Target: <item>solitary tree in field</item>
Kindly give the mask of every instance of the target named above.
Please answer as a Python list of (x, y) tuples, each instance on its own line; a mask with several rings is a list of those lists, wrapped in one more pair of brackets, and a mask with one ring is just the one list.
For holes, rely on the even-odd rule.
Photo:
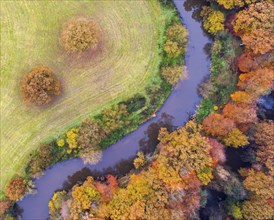
[(43, 105), (49, 103), (52, 99), (54, 95), (59, 95), (61, 91), (61, 86), (60, 81), (57, 80), (52, 71), (52, 70), (46, 67), (42, 66), (38, 66), (33, 69), (29, 72), (25, 74), (21, 83), (21, 90), (24, 101), (28, 104)]
[(69, 53), (80, 53), (92, 48), (94, 48), (98, 45), (99, 39), (99, 26), (92, 20), (84, 17), (80, 17), (80, 18), (73, 19), (67, 22), (64, 26), (63, 30), (61, 34), (61, 43), (64, 49)]

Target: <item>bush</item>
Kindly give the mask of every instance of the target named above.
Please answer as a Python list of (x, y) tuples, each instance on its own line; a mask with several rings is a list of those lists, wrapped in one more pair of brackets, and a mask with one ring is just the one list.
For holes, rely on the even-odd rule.
[(54, 95), (59, 95), (61, 92), (61, 86), (60, 81), (57, 80), (53, 73), (49, 68), (43, 66), (39, 66), (34, 68), (31, 72), (25, 74), (21, 83), (21, 90), (24, 101), (28, 104), (43, 105), (49, 103), (52, 99)]
[(64, 49), (69, 53), (76, 53), (83, 52), (89, 49), (94, 48), (98, 45), (99, 41), (99, 26), (92, 20), (88, 18), (82, 17), (78, 18), (75, 18), (69, 21), (64, 25), (63, 30), (61, 36), (61, 43)]
[(214, 106), (211, 100), (209, 99), (203, 99), (201, 102), (201, 103), (196, 114), (196, 118), (198, 122), (200, 122), (211, 113), (214, 112)]

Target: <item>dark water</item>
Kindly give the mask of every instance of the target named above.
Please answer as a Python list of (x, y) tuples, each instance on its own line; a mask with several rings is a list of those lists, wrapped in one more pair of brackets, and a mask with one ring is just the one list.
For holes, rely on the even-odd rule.
[(182, 21), (187, 28), (189, 33), (189, 38), (186, 56), (186, 65), (188, 69), (189, 79), (178, 83), (171, 94), (157, 114), (157, 116), (140, 126), (138, 129), (104, 151), (102, 161), (93, 166), (85, 166), (80, 159), (74, 159), (59, 163), (48, 169), (42, 177), (34, 181), (37, 189), (37, 193), (33, 195), (28, 195), (21, 201), (17, 203), (21, 209), (23, 219), (46, 219), (48, 216), (48, 203), (54, 192), (59, 189), (70, 187), (78, 181), (85, 179), (86, 176), (91, 175), (99, 176), (108, 172), (118, 174), (122, 174), (128, 172), (132, 167), (132, 161), (134, 157), (139, 149), (151, 152), (157, 144), (157, 139), (158, 131), (161, 126), (165, 126), (171, 129), (175, 127), (182, 126), (188, 119), (190, 114), (194, 113), (199, 102), (200, 98), (197, 92), (197, 88), (199, 84), (209, 73), (209, 69), (210, 61), (207, 52), (208, 45), (210, 40), (203, 31), (199, 22), (195, 19), (196, 8), (184, 7), (191, 5), (191, 1), (174, 1), (181, 15)]

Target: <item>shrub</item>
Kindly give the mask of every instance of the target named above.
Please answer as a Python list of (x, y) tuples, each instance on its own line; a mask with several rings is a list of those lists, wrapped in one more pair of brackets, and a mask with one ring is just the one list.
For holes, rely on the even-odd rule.
[(187, 46), (187, 41), (188, 33), (185, 27), (184, 27), (180, 24), (172, 24), (167, 30), (166, 36), (168, 40), (170, 40), (174, 42), (177, 42), (182, 49), (183, 47), (183, 49), (185, 53), (186, 44)]
[(163, 77), (169, 84), (173, 86), (177, 83), (180, 78), (182, 79), (186, 79), (187, 78), (187, 74), (186, 67), (178, 66), (174, 66), (170, 67), (163, 67), (161, 73)]
[(27, 190), (27, 184), (26, 180), (20, 177), (16, 177), (9, 181), (9, 182), (5, 189), (5, 193), (8, 197), (10, 199), (16, 201), (20, 200), (25, 194)]
[(66, 135), (67, 139), (66, 137), (66, 141), (68, 144), (70, 149), (75, 149), (79, 147), (79, 143), (78, 145), (77, 140), (79, 129), (80, 128), (73, 128), (67, 132)]
[(196, 116), (197, 121), (200, 122), (211, 113), (214, 112), (214, 106), (211, 100), (209, 99), (203, 99), (201, 102), (201, 103), (197, 111)]
[(64, 49), (69, 53), (77, 53), (86, 51), (88, 49), (94, 48), (98, 45), (99, 39), (99, 26), (92, 20), (88, 18), (82, 17), (78, 18), (75, 18), (69, 21), (64, 25), (63, 30), (61, 34), (61, 43)]
[(144, 106), (145, 108), (146, 102), (146, 98), (143, 96), (139, 94), (136, 95), (129, 99), (125, 101), (120, 103), (120, 104), (124, 104), (128, 107), (126, 108), (128, 113), (132, 113), (137, 111), (143, 108)]
[(54, 95), (59, 95), (61, 91), (61, 86), (60, 81), (57, 80), (53, 73), (49, 68), (42, 66), (38, 66), (33, 69), (29, 72), (25, 74), (21, 83), (21, 90), (24, 101), (28, 104), (43, 105), (49, 103), (52, 99)]

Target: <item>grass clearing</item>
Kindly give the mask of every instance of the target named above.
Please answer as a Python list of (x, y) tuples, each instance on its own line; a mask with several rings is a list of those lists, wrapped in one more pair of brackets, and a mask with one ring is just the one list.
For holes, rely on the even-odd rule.
[[(162, 9), (157, 1), (37, 1), (1, 1), (1, 148), (0, 156), (1, 162), (1, 175), (0, 192), (4, 188), (8, 180), (17, 174), (22, 176), (26, 162), (29, 160), (30, 153), (42, 143), (57, 137), (67, 129), (76, 125), (89, 115), (94, 115), (104, 108), (127, 98), (138, 92), (142, 93), (147, 85), (160, 79), (158, 73), (160, 61), (159, 48), (158, 44), (163, 41), (164, 23), (173, 16), (174, 11)], [(83, 60), (66, 55), (59, 44), (59, 36), (63, 23), (75, 16), (91, 16), (98, 22), (102, 29), (104, 38), (97, 54)], [(61, 81), (63, 88), (62, 94), (53, 102), (44, 107), (29, 107), (24, 104), (20, 92), (19, 85), (24, 73), (29, 72), (34, 66), (43, 65), (50, 67)]]

